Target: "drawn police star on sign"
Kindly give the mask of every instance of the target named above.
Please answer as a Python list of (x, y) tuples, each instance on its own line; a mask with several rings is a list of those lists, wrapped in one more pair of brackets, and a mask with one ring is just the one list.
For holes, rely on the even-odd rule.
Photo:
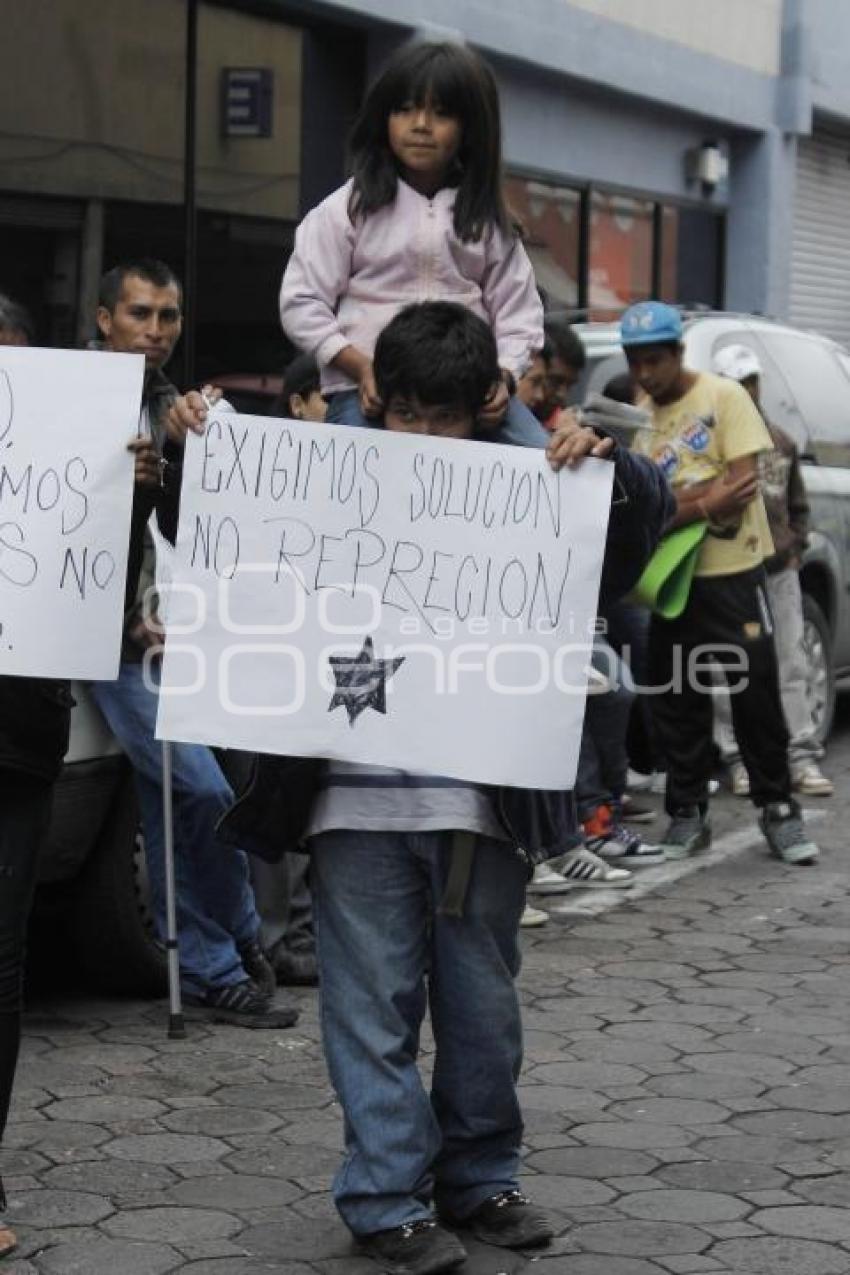
[(329, 712), (342, 705), (347, 711), (351, 726), (364, 710), (370, 707), (381, 714), (386, 714), (386, 682), (397, 670), (404, 661), (405, 657), (398, 657), (388, 660), (375, 659), (372, 638), (367, 636), (359, 653), (354, 656), (329, 656), (329, 662), (332, 667), (336, 684), (336, 688), (328, 708)]

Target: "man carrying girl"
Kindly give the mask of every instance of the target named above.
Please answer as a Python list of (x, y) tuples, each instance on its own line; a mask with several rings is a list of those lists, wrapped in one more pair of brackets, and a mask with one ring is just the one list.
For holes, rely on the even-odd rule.
[[(518, 931), (531, 865), (574, 844), (577, 828), (571, 793), (487, 788), (394, 770), (262, 756), (250, 787), (220, 826), (220, 836), (263, 851), (310, 850), (319, 963), (323, 1039), (330, 1072), (345, 1114), (346, 1156), (333, 1186), (337, 1208), (362, 1249), (395, 1275), (427, 1275), (456, 1268), (466, 1260), (463, 1236), (516, 1249), (545, 1245), (557, 1228), (519, 1189), (522, 1119), (516, 1089), (522, 1054), (520, 1011), (514, 984), (520, 961)], [(578, 463), (585, 456), (612, 457), (620, 499), (612, 510), (602, 582), (602, 594), (617, 596), (633, 585), (673, 506), (657, 469), (574, 421), (550, 436), (511, 392), (543, 343), (542, 314), (528, 260), (502, 200), (498, 96), (492, 74), (475, 55), (460, 46), (419, 44), (401, 50), (368, 95), (353, 134), (353, 180), (310, 213), (299, 229), (280, 298), (284, 325), (291, 339), (318, 358), (330, 422), (440, 435), (456, 446), (473, 437), (545, 447), (554, 466)], [(429, 1004), (437, 1054), (429, 1093), (417, 1068), (421, 1027)], [(207, 409), (191, 393), (170, 420), (175, 433), (202, 429)]]

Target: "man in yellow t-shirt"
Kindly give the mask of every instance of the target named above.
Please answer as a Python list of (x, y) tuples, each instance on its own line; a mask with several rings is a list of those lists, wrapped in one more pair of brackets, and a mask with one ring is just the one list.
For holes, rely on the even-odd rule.
[(667, 761), (666, 808), (671, 820), (661, 843), (668, 858), (682, 859), (709, 845), (708, 787), (713, 757), (711, 656), (727, 671), (736, 734), (751, 781), (751, 798), (761, 811), (759, 823), (773, 853), (787, 863), (812, 863), (819, 850), (806, 836), (799, 807), (792, 796), (787, 757), (788, 734), (780, 699), (772, 620), (767, 599), (763, 563), (773, 546), (758, 482), (758, 455), (773, 448), (769, 433), (748, 395), (736, 382), (685, 367), (681, 317), (675, 308), (653, 300), (630, 307), (621, 320), (621, 339), (632, 377), (645, 397), (641, 404), (651, 412), (652, 426), (640, 432), (633, 446), (661, 467), (677, 498), (677, 511), (669, 529), (699, 521), (707, 524), (686, 609), (675, 621), (652, 615), (649, 643), (651, 706), (660, 744)]

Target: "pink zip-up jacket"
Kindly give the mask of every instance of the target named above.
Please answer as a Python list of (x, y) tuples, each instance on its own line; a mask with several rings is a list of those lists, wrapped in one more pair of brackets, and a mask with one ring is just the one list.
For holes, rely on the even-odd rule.
[(408, 303), (439, 299), (464, 304), (490, 324), (497, 342), (500, 365), (519, 378), (543, 345), (543, 313), (529, 259), (518, 237), (508, 237), (495, 229), (485, 233), (478, 242), (460, 242), (451, 221), (456, 190), (446, 187), (429, 199), (399, 179), (395, 201), (376, 212), (353, 222), (347, 211), (353, 186), (350, 181), (309, 212), (297, 229), (294, 250), (285, 272), (280, 295), (281, 322), (288, 337), (302, 350), (314, 353), (321, 368), (324, 394), (353, 389), (353, 382), (329, 363), (348, 344), (372, 357), (379, 332)]

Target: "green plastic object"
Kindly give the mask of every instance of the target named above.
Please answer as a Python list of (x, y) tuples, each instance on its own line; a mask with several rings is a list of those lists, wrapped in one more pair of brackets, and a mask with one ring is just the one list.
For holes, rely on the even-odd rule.
[(644, 570), (631, 595), (633, 601), (646, 606), (664, 618), (672, 620), (681, 615), (686, 606), (700, 548), (708, 528), (707, 521), (697, 521), (683, 526), (671, 532), (662, 539)]

